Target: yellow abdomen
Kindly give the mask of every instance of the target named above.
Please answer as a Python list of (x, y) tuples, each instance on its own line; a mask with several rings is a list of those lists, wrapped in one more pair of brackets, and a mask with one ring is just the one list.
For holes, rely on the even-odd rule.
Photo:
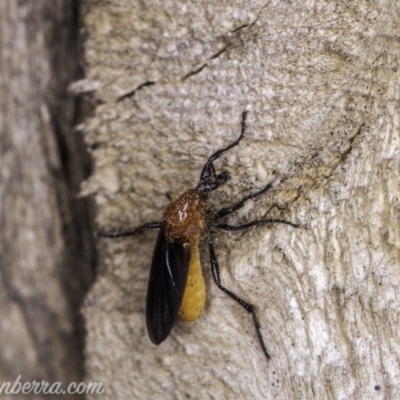
[(200, 316), (203, 311), (206, 297), (205, 284), (200, 263), (200, 259), (198, 245), (198, 241), (191, 246), (191, 252), (192, 252), (189, 265), (189, 269), (187, 281), (183, 298), (179, 313), (181, 319), (186, 322), (193, 322)]

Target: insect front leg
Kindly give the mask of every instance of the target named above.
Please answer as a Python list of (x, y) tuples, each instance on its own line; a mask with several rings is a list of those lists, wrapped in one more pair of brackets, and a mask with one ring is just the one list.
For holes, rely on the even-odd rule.
[(243, 307), (247, 312), (251, 314), (256, 332), (258, 338), (263, 352), (267, 359), (270, 359), (270, 356), (267, 351), (262, 335), (259, 322), (253, 305), (250, 304), (226, 288), (221, 284), (219, 268), (218, 262), (215, 253), (213, 244), (212, 239), (210, 235), (208, 235), (208, 240), (210, 252), (211, 267), (214, 280), (219, 289), (221, 290), (233, 299)]
[(116, 238), (134, 235), (141, 234), (147, 229), (150, 229), (161, 228), (162, 224), (161, 222), (150, 222), (129, 230), (116, 232), (106, 232), (100, 231), (96, 232), (96, 237)]
[(213, 163), (218, 158), (223, 154), (239, 144), (242, 139), (243, 139), (246, 128), (247, 110), (242, 113), (241, 127), (241, 131), (240, 135), (237, 140), (232, 143), (224, 148), (217, 151), (209, 158), (202, 171), (201, 175), (200, 180), (203, 180), (210, 177), (215, 177), (215, 169)]

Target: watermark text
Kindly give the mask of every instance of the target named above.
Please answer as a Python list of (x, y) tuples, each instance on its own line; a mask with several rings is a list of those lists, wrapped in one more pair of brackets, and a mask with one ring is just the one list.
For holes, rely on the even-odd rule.
[(0, 394), (62, 394), (104, 394), (104, 389), (101, 382), (72, 382), (64, 389), (61, 382), (50, 383), (44, 380), (40, 381), (33, 380), (32, 382), (21, 382), (21, 375), (18, 375), (17, 379), (13, 382), (0, 382)]

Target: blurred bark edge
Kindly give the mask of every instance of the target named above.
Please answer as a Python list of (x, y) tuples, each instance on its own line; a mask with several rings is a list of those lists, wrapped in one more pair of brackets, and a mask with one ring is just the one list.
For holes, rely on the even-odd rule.
[[(23, 1), (5, 0), (0, 3), (0, 78), (2, 93), (0, 100), (0, 272), (1, 319), (0, 328), (0, 382), (14, 382), (20, 374), (22, 382), (41, 381), (69, 383), (82, 381), (84, 377), (84, 362), (83, 358), (84, 330), (79, 311), (84, 296), (93, 278), (95, 256), (90, 200), (79, 198), (79, 185), (90, 173), (90, 160), (85, 148), (82, 135), (74, 129), (87, 113), (89, 106), (67, 92), (68, 85), (83, 76), (80, 64), (81, 44), (80, 26), (86, 2), (77, 0), (37, 1)], [(21, 394), (12, 398), (27, 398)]]

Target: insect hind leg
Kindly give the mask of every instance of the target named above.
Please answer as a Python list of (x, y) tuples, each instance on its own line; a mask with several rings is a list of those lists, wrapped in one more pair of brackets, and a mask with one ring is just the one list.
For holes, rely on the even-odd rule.
[(216, 257), (212, 240), (210, 235), (208, 235), (208, 239), (210, 252), (211, 267), (214, 280), (219, 289), (221, 290), (238, 303), (249, 313), (251, 314), (258, 339), (261, 346), (263, 352), (267, 359), (270, 359), (270, 356), (266, 348), (261, 331), (261, 328), (253, 305), (247, 302), (223, 286), (222, 285), (220, 279), (220, 275), (218, 262)]
[(108, 232), (100, 231), (96, 232), (96, 236), (99, 237), (112, 238), (116, 238), (141, 234), (147, 229), (152, 229), (161, 228), (162, 224), (161, 222), (150, 222), (129, 230), (116, 232)]

